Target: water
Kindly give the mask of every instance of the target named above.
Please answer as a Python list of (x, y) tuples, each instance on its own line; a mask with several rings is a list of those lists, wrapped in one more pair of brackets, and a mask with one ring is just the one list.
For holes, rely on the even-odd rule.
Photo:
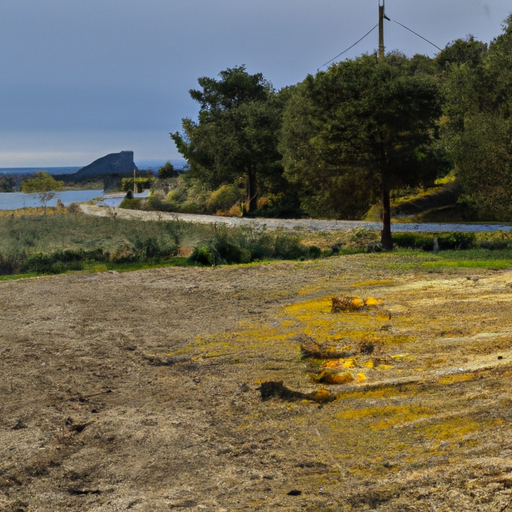
[[(38, 207), (42, 206), (38, 194), (29, 194), (18, 192), (11, 193), (0, 193), (0, 210), (13, 210), (28, 207)], [(58, 200), (60, 199), (66, 207), (72, 202), (86, 202), (104, 195), (103, 190), (78, 190), (76, 191), (62, 191), (56, 193), (52, 200), (48, 201), (47, 206), (56, 206)]]
[[(121, 203), (125, 196), (124, 194), (119, 194), (105, 195), (104, 190), (73, 190), (57, 192), (55, 195), (46, 205), (55, 207), (59, 198), (66, 207), (73, 202), (82, 203), (87, 202), (93, 199), (101, 198), (97, 204), (106, 206), (117, 207)], [(38, 207), (42, 206), (38, 194), (29, 194), (18, 192), (13, 193), (0, 193), (0, 210), (13, 210), (28, 207)], [(149, 190), (139, 194), (134, 194), (134, 197), (148, 197)]]

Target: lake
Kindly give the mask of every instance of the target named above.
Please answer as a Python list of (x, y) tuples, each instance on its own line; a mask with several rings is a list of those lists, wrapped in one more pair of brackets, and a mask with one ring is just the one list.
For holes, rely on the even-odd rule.
[[(52, 200), (47, 203), (47, 206), (56, 206), (58, 200), (60, 199), (65, 206), (69, 206), (71, 202), (84, 203), (96, 198), (104, 198), (98, 204), (103, 204), (114, 207), (118, 206), (124, 198), (124, 194), (116, 194), (112, 196), (105, 196), (104, 190), (73, 190), (71, 191), (65, 191), (57, 192)], [(28, 207), (37, 207), (42, 206), (38, 194), (29, 194), (18, 192), (13, 193), (0, 193), (0, 210), (13, 210)], [(149, 190), (143, 193), (134, 195), (134, 197), (147, 197)]]

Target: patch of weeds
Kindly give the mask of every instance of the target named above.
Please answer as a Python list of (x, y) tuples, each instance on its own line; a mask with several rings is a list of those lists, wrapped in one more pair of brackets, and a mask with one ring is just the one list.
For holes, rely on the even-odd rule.
[(308, 256), (317, 257), (321, 256), (321, 250), (313, 246), (308, 248), (302, 244), (299, 237), (280, 231), (270, 233), (266, 231), (258, 231), (248, 228), (229, 228), (225, 226), (215, 226), (212, 230), (210, 237), (196, 246), (190, 258), (190, 262), (206, 265), (233, 264), (242, 264), (273, 259), (280, 259), (293, 260)]

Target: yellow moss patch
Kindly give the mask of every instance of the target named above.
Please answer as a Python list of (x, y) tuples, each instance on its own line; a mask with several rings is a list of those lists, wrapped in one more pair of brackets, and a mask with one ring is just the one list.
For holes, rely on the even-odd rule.
[(477, 432), (485, 426), (483, 422), (481, 423), (469, 417), (464, 417), (458, 416), (456, 417), (447, 419), (425, 427), (421, 429), (426, 438), (432, 439), (437, 442), (453, 438), (460, 438)]
[(344, 384), (350, 383), (354, 381), (354, 377), (349, 373), (343, 373), (335, 372), (331, 370), (325, 370), (318, 375), (310, 375), (313, 380), (320, 383), (335, 385)]
[(365, 305), (368, 307), (373, 307), (381, 305), (383, 302), (383, 300), (381, 299), (377, 299), (373, 297), (368, 297), (365, 301)]
[(328, 389), (323, 388), (318, 390), (317, 390), (315, 394), (314, 395), (314, 400), (321, 403), (328, 402), (332, 400), (331, 394), (330, 393)]
[(467, 373), (465, 374), (450, 375), (448, 376), (442, 377), (438, 379), (439, 384), (446, 385), (454, 384), (454, 383), (470, 381), (475, 379), (476, 375), (472, 373)]
[(413, 421), (430, 415), (430, 411), (421, 406), (415, 405), (407, 405), (397, 406), (392, 405), (384, 407), (364, 408), (338, 412), (335, 416), (338, 419), (346, 421), (354, 421), (369, 420), (371, 430), (383, 430), (394, 426), (401, 423)]
[(382, 341), (387, 344), (392, 345), (400, 345), (415, 342), (416, 338), (411, 336), (403, 335), (393, 335), (389, 336), (382, 336)]
[(356, 379), (356, 383), (362, 383), (366, 381), (367, 381), (366, 375), (364, 373), (360, 372), (360, 374), (359, 372)]

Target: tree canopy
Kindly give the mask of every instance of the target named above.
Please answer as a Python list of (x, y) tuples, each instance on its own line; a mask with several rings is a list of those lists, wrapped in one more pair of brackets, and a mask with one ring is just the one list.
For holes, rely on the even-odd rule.
[(463, 188), (465, 201), (481, 219), (511, 221), (512, 217), (512, 15), (505, 21), (503, 33), (493, 40), (486, 51), (479, 52), (477, 57), (468, 60), (454, 61), (450, 67), (444, 82), (444, 96), (443, 115), (441, 119), (442, 139), (454, 166), (456, 174)]
[(182, 119), (183, 132), (170, 134), (180, 152), (187, 160), (190, 166), (190, 176), (208, 184), (212, 190), (229, 183), (242, 183), (245, 187), (245, 208), (248, 213), (256, 209), (258, 196), (258, 180), (271, 168), (275, 168), (275, 162), (280, 159), (277, 149), (277, 136), (281, 120), (279, 102), (271, 85), (260, 73), (251, 75), (246, 70), (244, 65), (220, 72), (220, 80), (204, 77), (198, 80), (202, 90), (190, 90), (190, 96), (200, 104), (198, 120)]
[(435, 124), (440, 112), (439, 91), (435, 79), (429, 74), (411, 74), (406, 57), (379, 64), (374, 56), (365, 55), (330, 67), (328, 71), (309, 76), (297, 88), (285, 111), (282, 140), (280, 147), (284, 157), (285, 175), (291, 182), (299, 182), (303, 201), (318, 212), (351, 217), (349, 210), (363, 193), (367, 198), (368, 204), (375, 195), (381, 194), (383, 210), (382, 244), (387, 250), (392, 247), (390, 227), (389, 196), (391, 189), (411, 185), (418, 185), (434, 179), (437, 171), (428, 152), (434, 139)]
[(157, 175), (158, 179), (165, 179), (172, 178), (174, 175), (174, 167), (169, 160), (163, 166), (159, 167)]

